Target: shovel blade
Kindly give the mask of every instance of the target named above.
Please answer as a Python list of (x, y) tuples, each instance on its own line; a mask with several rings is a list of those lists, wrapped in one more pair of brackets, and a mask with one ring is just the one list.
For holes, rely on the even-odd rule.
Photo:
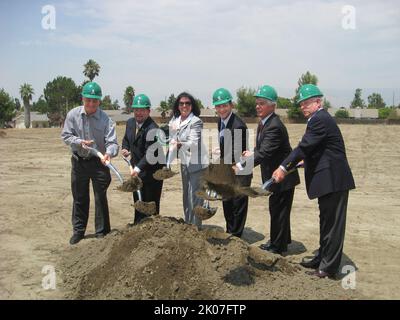
[(206, 220), (209, 219), (214, 216), (217, 211), (218, 208), (207, 208), (200, 206), (198, 206), (194, 208), (194, 213), (196, 216), (202, 220)]
[(177, 174), (170, 169), (165, 167), (165, 168), (157, 170), (153, 175), (154, 179), (159, 180), (163, 180), (168, 179)]
[(157, 215), (156, 204), (154, 201), (152, 202), (136, 201), (134, 205), (135, 209), (139, 211), (148, 216)]

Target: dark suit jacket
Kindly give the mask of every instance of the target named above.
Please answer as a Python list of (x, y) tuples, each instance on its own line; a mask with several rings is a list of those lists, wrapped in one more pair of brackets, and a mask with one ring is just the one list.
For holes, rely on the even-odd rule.
[[(162, 163), (149, 164), (146, 158), (146, 152), (149, 147), (157, 141), (156, 138), (150, 141), (146, 141), (147, 134), (150, 130), (158, 128), (158, 126), (151, 117), (148, 117), (143, 124), (137, 133), (137, 136), (135, 136), (136, 126), (136, 122), (134, 118), (131, 118), (127, 121), (125, 134), (122, 143), (122, 148), (127, 150), (131, 152), (131, 163), (133, 167), (137, 166), (141, 171), (139, 174), (140, 179), (148, 178), (152, 177), (153, 173), (158, 169), (162, 168)], [(165, 161), (163, 153), (162, 156), (164, 161)]]
[(322, 109), (314, 114), (308, 122), (305, 134), (299, 144), (283, 162), (282, 165), (288, 170), (294, 167), (300, 160), (304, 159), (305, 169), (305, 176), (307, 192), (310, 199), (320, 197), (329, 193), (354, 189), (355, 185), (353, 177), (347, 160), (343, 138), (341, 133), (335, 121), (328, 112)]
[[(224, 159), (225, 153), (225, 144), (229, 144), (226, 149), (228, 153), (226, 157), (231, 157), (231, 162), (233, 166), (236, 162), (240, 162), (240, 158), (243, 151), (248, 150), (247, 126), (240, 117), (232, 113), (230, 118), (225, 129), (226, 130), (230, 131), (230, 136), (225, 130), (225, 136), (223, 144), (220, 143), (221, 159)], [(220, 117), (218, 124), (218, 132), (222, 131), (221, 130), (222, 121)], [(239, 131), (236, 130), (241, 130), (241, 141), (237, 140), (240, 138), (238, 134), (234, 135)], [(252, 173), (248, 175), (243, 175), (243, 177), (252, 177)], [(236, 176), (241, 178), (241, 175)]]
[[(289, 155), (292, 150), (289, 140), (287, 130), (285, 126), (277, 115), (273, 113), (261, 129), (260, 132), (257, 132), (257, 138), (260, 133), (259, 139), (256, 140), (256, 147), (254, 151), (254, 166), (260, 165), (263, 182), (271, 178), (272, 174), (279, 166), (285, 158)], [(290, 174), (279, 184), (275, 184), (269, 189), (275, 193), (285, 191), (293, 188), (300, 183), (299, 175), (296, 169), (296, 171)]]

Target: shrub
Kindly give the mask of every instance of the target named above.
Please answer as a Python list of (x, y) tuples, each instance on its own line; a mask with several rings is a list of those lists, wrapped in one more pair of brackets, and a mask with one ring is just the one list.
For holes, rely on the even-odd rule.
[(378, 115), (379, 119), (384, 119), (388, 118), (389, 114), (390, 114), (392, 109), (388, 108), (382, 108), (378, 109)]
[(345, 109), (340, 109), (335, 113), (335, 117), (338, 118), (349, 118), (349, 112)]

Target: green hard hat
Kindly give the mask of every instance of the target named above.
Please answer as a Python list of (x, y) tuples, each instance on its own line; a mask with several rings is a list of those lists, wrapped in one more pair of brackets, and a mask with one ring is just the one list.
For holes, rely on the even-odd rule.
[(82, 90), (82, 96), (86, 98), (96, 99), (101, 100), (102, 95), (102, 91), (100, 86), (95, 82), (89, 82), (85, 84)]
[(312, 84), (303, 84), (299, 89), (297, 99), (297, 103), (299, 103), (310, 98), (315, 97), (321, 97), (324, 95), (323, 94), (318, 87)]
[(131, 107), (134, 108), (149, 108), (151, 107), (151, 103), (149, 97), (144, 94), (140, 94), (136, 96), (135, 97)]
[(258, 98), (262, 98), (267, 99), (273, 102), (277, 102), (277, 96), (278, 98), (276, 90), (272, 87), (267, 85), (265, 85), (261, 87), (254, 96)]
[(232, 101), (232, 96), (230, 92), (226, 89), (224, 88), (220, 88), (216, 90), (213, 95), (213, 105), (216, 106), (227, 103), (231, 101)]

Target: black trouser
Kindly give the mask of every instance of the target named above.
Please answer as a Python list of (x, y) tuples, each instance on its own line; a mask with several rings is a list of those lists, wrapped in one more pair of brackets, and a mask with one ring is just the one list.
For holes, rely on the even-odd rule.
[[(155, 180), (150, 176), (143, 178), (142, 183), (143, 181), (143, 186), (140, 191), (141, 191), (142, 201), (145, 202), (150, 202), (154, 201), (156, 204), (157, 215), (160, 211), (160, 201), (163, 183), (163, 181)], [(134, 224), (136, 224), (144, 218), (148, 216), (147, 215), (135, 209)], [(133, 197), (135, 203), (138, 199), (137, 192), (133, 192)]]
[(318, 251), (318, 258), (321, 260), (319, 269), (328, 273), (333, 274), (338, 272), (341, 260), (344, 242), (345, 230), (347, 207), (349, 191), (343, 191), (331, 193), (318, 198), (320, 213), (320, 247)]
[[(223, 209), (226, 222), (226, 232), (238, 237), (241, 237), (245, 224), (247, 218), (248, 204), (248, 196), (239, 196), (223, 202)], [(251, 182), (252, 176), (236, 176), (235, 178), (236, 182), (243, 186), (250, 186)]]
[(281, 192), (272, 194), (269, 198), (270, 226), (270, 244), (280, 251), (287, 251), (287, 246), (291, 241), (290, 218), (290, 214), (293, 201), (294, 194), (295, 188)]
[(89, 190), (89, 183), (91, 179), (94, 192), (95, 200), (95, 230), (96, 234), (106, 234), (110, 232), (110, 225), (108, 203), (106, 193), (111, 181), (111, 177), (109, 169), (103, 165), (99, 159), (94, 157), (89, 160), (84, 160), (80, 158), (78, 160), (73, 157), (71, 159), (72, 164), (71, 177), (71, 186), (73, 198), (72, 219), (73, 230), (74, 234), (79, 234), (83, 236), (86, 230), (89, 214), (90, 199)]

